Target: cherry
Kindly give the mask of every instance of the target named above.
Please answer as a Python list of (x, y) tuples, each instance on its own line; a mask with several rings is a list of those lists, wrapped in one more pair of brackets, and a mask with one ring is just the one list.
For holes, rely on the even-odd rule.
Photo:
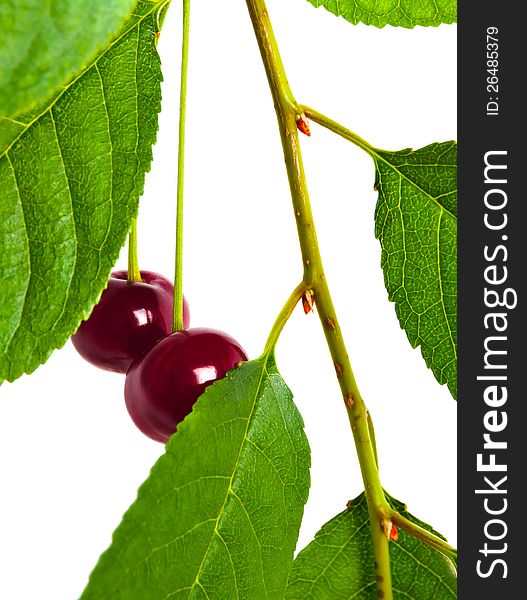
[(233, 368), (241, 361), (247, 361), (246, 354), (239, 344), (230, 336), (220, 331), (204, 328), (194, 328), (171, 334), (159, 342), (142, 358), (133, 362), (127, 374), (125, 382), (125, 399), (127, 408), (133, 421), (142, 432), (154, 440), (165, 443), (176, 430), (178, 425), (191, 411), (195, 402), (208, 385), (224, 377), (227, 371)]
[[(89, 362), (105, 370), (126, 373), (133, 360), (142, 356), (153, 347), (156, 342), (170, 333), (173, 316), (173, 295), (174, 291), (172, 283), (159, 274), (147, 271), (141, 271), (142, 282), (127, 282), (127, 271), (117, 271), (112, 273), (107, 286), (89, 318), (81, 324), (78, 330), (72, 337), (73, 344), (79, 353)], [(189, 308), (184, 300), (184, 326), (189, 327)]]

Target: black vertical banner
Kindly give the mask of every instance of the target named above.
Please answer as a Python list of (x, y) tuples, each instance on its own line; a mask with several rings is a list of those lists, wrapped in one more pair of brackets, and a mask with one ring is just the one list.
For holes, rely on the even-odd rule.
[(527, 480), (527, 425), (525, 408), (527, 397), (526, 309), (527, 206), (527, 150), (520, 148), (520, 138), (527, 129), (524, 116), (525, 102), (520, 87), (524, 72), (526, 30), (512, 3), (483, 0), (477, 2), (459, 0), (458, 92), (459, 142), (459, 432), (459, 599), (527, 598), (523, 582), (527, 568), (525, 564), (526, 499), (522, 491)]

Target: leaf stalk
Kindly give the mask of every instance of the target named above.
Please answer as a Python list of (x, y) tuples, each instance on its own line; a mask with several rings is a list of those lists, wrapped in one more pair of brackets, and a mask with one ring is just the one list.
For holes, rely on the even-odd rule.
[(371, 156), (374, 157), (377, 149), (370, 144), (365, 140), (339, 123), (317, 111), (316, 110), (306, 106), (302, 106), (301, 108), (306, 116), (313, 121), (351, 142), (363, 150)]
[(398, 513), (395, 509), (391, 509), (390, 518), (396, 525), (406, 532), (442, 554), (451, 560), (455, 564), (457, 565), (457, 550), (451, 546), (444, 540)]
[(307, 290), (306, 284), (302, 281), (291, 294), (279, 314), (272, 328), (265, 346), (263, 355), (269, 355), (273, 350), (283, 329), (303, 295)]

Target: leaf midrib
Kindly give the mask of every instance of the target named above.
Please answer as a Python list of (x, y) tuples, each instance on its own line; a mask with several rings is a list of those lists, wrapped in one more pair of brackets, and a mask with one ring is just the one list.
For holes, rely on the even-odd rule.
[[(218, 526), (225, 513), (226, 506), (231, 493), (237, 497), (232, 487), (233, 482), (239, 468), (240, 462), (240, 458), (245, 447), (248, 441), (248, 432), (251, 426), (258, 402), (258, 399), (265, 373), (267, 372), (267, 365), (269, 358), (268, 354), (260, 360), (262, 360), (262, 367), (259, 380), (255, 392), (253, 404), (247, 423), (240, 448), (234, 464), (233, 470), (225, 496), (224, 501), (216, 519), (216, 523), (200, 565), (196, 573), (194, 581), (190, 589), (187, 598), (190, 598), (195, 586), (198, 584), (204, 589), (199, 579), (203, 567), (207, 559), (213, 541), (216, 535), (221, 538), (218, 530)], [(265, 588), (266, 582), (262, 572), (262, 579)], [(239, 592), (236, 584), (237, 599), (239, 600)], [(234, 577), (236, 582), (236, 574), (234, 571)], [(171, 597), (168, 594), (167, 598)]]
[[(311, 582), (310, 589), (308, 590), (308, 594), (311, 594), (316, 583), (324, 576), (327, 571), (334, 563), (340, 555), (344, 552), (348, 545), (356, 536), (361, 530), (364, 526), (369, 526), (369, 522), (365, 521), (361, 526), (356, 529), (346, 540), (321, 572), (319, 572), (316, 578)], [(348, 514), (351, 516), (358, 510), (363, 506), (363, 499), (361, 502), (355, 505), (352, 511)], [(368, 587), (372, 584), (370, 582), (364, 587)], [(354, 598), (357, 594), (355, 594), (350, 598)]]
[(454, 338), (454, 333), (451, 327), (450, 320), (447, 315), (446, 305), (444, 300), (445, 296), (443, 289), (443, 271), (441, 265), (440, 239), (441, 225), (441, 220), (446, 211), (442, 211), (440, 215), (437, 228), (437, 240), (436, 245), (438, 249), (437, 256), (438, 254), (438, 269), (440, 290), (441, 304), (443, 311), (444, 317), (447, 324), (448, 329), (452, 348), (454, 352), (455, 358), (457, 361), (457, 349)]
[[(64, 159), (63, 151), (59, 139), (56, 121), (51, 108), (49, 112), (54, 133), (57, 144), (58, 153), (61, 163), (67, 188), (72, 218), (73, 237), (75, 250), (71, 271), (65, 291), (63, 305), (59, 314), (50, 328), (50, 331), (53, 331), (62, 318), (64, 314), (69, 301), (72, 283), (74, 279), (77, 268), (78, 254), (77, 225), (74, 216), (74, 204), (70, 180)], [(24, 228), (27, 234), (27, 225), (24, 220)], [(23, 310), (25, 311), (26, 305), (24, 301)], [(30, 270), (30, 278), (33, 273)]]
[[(22, 320), (31, 278), (32, 270), (31, 254), (29, 251), (29, 239), (26, 226), (26, 221), (24, 207), (20, 193), (20, 187), (18, 181), (16, 170), (10, 157), (6, 155), (6, 159), (11, 170), (16, 184), (16, 191), (24, 225), (23, 229), (28, 249), (27, 254), (29, 274), (25, 288), (23, 300), (20, 304), (20, 309), (16, 325), (12, 330), (11, 334), (6, 342), (4, 346), (5, 348), (4, 352), (8, 349), (21, 324)], [(2, 383), (2, 379), (0, 377), (0, 384)]]
[[(370, 147), (369, 151), (377, 164), (377, 159), (378, 159), (391, 168), (403, 179), (409, 182), (414, 187), (428, 197), (442, 210), (457, 222), (457, 217), (444, 206), (438, 202), (438, 198), (448, 195), (446, 193), (436, 197), (432, 196), (429, 192), (424, 189), (413, 180), (411, 179), (396, 166), (390, 162), (388, 160), (378, 153), (377, 149)], [(432, 165), (427, 165), (436, 167), (441, 166), (437, 164)], [(423, 163), (418, 166), (428, 166)]]
[[(167, 600), (177, 593), (187, 589), (189, 590), (188, 598), (197, 585), (207, 594), (199, 579), (200, 574), (208, 556), (212, 542), (215, 536), (225, 542), (217, 530), (218, 523), (225, 514), (225, 507), (231, 493), (232, 483), (238, 470), (240, 463), (240, 457), (245, 446), (249, 440), (247, 434), (250, 428), (256, 408), (260, 390), (262, 389), (262, 382), (267, 371), (267, 366), (270, 355), (265, 355), (260, 359), (263, 361), (259, 380), (255, 392), (254, 400), (252, 409), (247, 419), (247, 424), (244, 433), (240, 448), (235, 461), (232, 474), (225, 494), (225, 498), (218, 515), (217, 518), (207, 520), (210, 522), (214, 521), (216, 524), (211, 536), (200, 565), (197, 570), (192, 585), (172, 591), (165, 596), (164, 600)], [(111, 589), (109, 593), (113, 593), (118, 587), (124, 577), (120, 577), (119, 579)], [(141, 560), (141, 564), (148, 560), (151, 555), (160, 548), (154, 548), (150, 554)], [(203, 522), (196, 525), (190, 530), (185, 533), (185, 535), (197, 527), (201, 526), (206, 522)], [(179, 538), (175, 538), (168, 543), (170, 543)], [(262, 579), (265, 586), (265, 580), (262, 575)], [(239, 592), (236, 597), (240, 600)], [(125, 572), (129, 572), (129, 567)]]
[(157, 1), (143, 16), (139, 17), (127, 28), (94, 56), (93, 60), (89, 63), (59, 92), (50, 100), (49, 104), (28, 123), (17, 122), (25, 127), (19, 133), (5, 149), (0, 156), (0, 158), (8, 154), (11, 149), (16, 143), (27, 131), (35, 123), (54, 107), (63, 95), (80, 79), (92, 68), (98, 64), (99, 60), (109, 52), (112, 48), (132, 31), (142, 24), (144, 20), (153, 14), (158, 8), (163, 9), (163, 3), (159, 8)]

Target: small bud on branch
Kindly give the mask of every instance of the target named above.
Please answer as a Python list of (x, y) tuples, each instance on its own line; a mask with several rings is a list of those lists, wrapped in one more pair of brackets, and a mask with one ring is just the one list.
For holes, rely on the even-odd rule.
[(311, 136), (311, 131), (309, 122), (306, 117), (304, 113), (302, 113), (302, 114), (298, 116), (296, 121), (298, 129), (304, 134), (309, 137)]
[(306, 315), (313, 311), (315, 302), (315, 298), (313, 290), (307, 290), (304, 294), (302, 298), (302, 301), (304, 312)]

